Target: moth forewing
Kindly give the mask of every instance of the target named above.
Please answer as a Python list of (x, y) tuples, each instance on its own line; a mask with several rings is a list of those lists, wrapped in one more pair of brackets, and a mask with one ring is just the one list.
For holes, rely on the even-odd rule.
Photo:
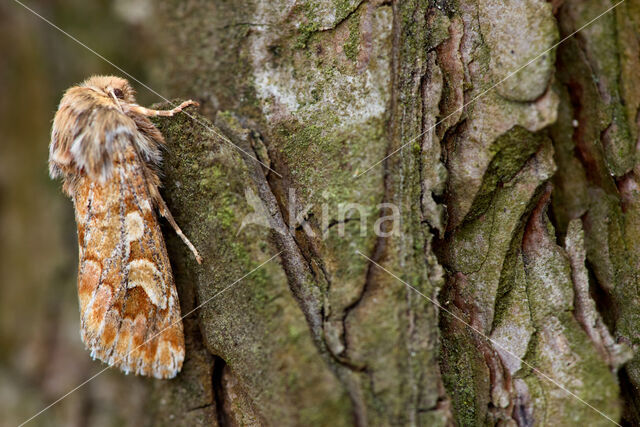
[(62, 176), (64, 190), (73, 199), (78, 230), (79, 256), (78, 290), (81, 319), (81, 338), (93, 356), (124, 371), (161, 378), (172, 378), (180, 371), (184, 358), (184, 339), (178, 298), (165, 245), (156, 214), (156, 208), (166, 217), (200, 262), (200, 256), (176, 224), (161, 197), (158, 189), (160, 182), (157, 171), (163, 137), (145, 115), (171, 115), (194, 103), (190, 101), (164, 113), (135, 105), (134, 93), (127, 81), (118, 77), (97, 76), (69, 89), (62, 99), (53, 124), (49, 164), (52, 177)]

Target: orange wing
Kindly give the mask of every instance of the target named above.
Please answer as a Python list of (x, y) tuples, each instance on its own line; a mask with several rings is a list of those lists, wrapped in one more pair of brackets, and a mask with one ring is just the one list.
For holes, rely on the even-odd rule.
[(81, 337), (92, 356), (128, 372), (160, 378), (172, 378), (180, 371), (184, 357), (184, 338), (178, 298), (166, 249), (145, 177), (145, 170), (133, 148), (129, 147), (114, 165), (113, 174), (103, 183), (84, 176), (78, 179), (74, 198), (79, 245), (79, 264), (78, 287), (81, 317)]

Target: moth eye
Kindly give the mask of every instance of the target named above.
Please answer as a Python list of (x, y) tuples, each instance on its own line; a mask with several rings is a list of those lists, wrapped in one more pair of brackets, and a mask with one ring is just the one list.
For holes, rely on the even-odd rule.
[(116, 89), (113, 90), (114, 95), (119, 99), (123, 99), (124, 97), (124, 95), (121, 89), (116, 88)]

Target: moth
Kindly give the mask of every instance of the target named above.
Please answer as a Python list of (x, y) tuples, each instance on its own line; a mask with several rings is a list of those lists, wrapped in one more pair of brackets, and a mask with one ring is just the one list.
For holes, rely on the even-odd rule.
[(176, 223), (160, 194), (159, 166), (164, 137), (147, 117), (154, 116), (171, 116), (196, 103), (188, 100), (172, 110), (152, 110), (136, 104), (134, 91), (126, 79), (110, 76), (94, 76), (64, 92), (53, 122), (49, 156), (49, 170), (52, 178), (62, 177), (64, 192), (73, 200), (79, 247), (78, 290), (81, 320), (81, 338), (92, 356), (124, 371), (159, 378), (172, 378), (181, 370), (185, 352), (183, 330), (178, 297), (156, 212), (166, 218), (200, 263), (201, 257)]

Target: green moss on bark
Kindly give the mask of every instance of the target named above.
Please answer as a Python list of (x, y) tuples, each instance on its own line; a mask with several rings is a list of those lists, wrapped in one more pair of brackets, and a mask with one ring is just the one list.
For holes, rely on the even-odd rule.
[(164, 163), (164, 196), (177, 221), (199, 250), (205, 262), (198, 267), (182, 243), (173, 238), (169, 249), (178, 266), (177, 271), (191, 270), (198, 302), (205, 303), (198, 309), (197, 316), (207, 350), (222, 357), (263, 420), (268, 423), (307, 424), (316, 422), (319, 414), (337, 425), (347, 425), (351, 417), (350, 403), (342, 386), (317, 353), (304, 319), (288, 290), (285, 274), (276, 260), (242, 278), (276, 253), (267, 229), (251, 224), (239, 232), (242, 219), (253, 211), (245, 198), (245, 190), (255, 191), (242, 154), (228, 142), (220, 138), (221, 132), (203, 117), (193, 113), (199, 123), (183, 115), (170, 119), (158, 119), (156, 123), (167, 139), (168, 147)]

